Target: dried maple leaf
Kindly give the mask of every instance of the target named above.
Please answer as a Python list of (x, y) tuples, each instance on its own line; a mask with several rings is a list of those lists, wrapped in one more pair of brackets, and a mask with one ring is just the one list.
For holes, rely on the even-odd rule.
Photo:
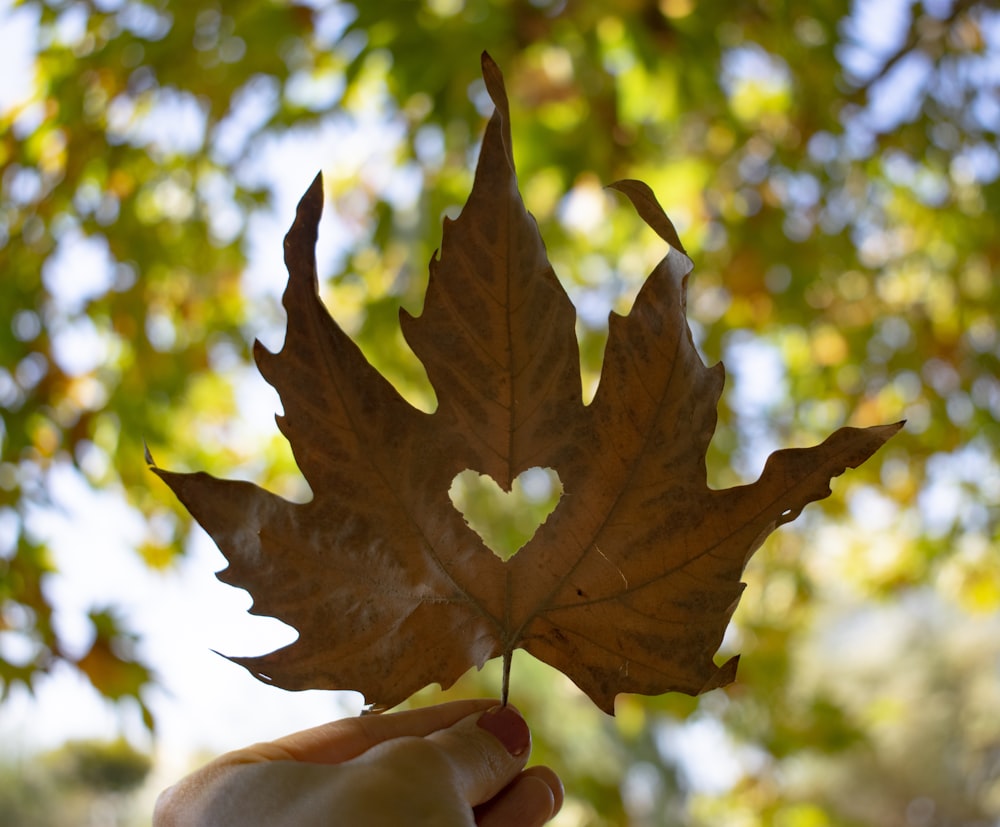
[[(553, 273), (538, 231), (518, 192), (511, 148), (508, 106), (501, 73), (484, 54), (484, 78), (496, 109), (487, 127), (472, 193), (458, 220), (446, 221), (440, 255), (433, 259), (423, 315), (402, 314), (402, 331), (437, 392), (438, 407), (431, 415), (412, 408), (372, 366), (319, 302), (314, 252), (323, 195), (319, 177), (304, 196), (285, 241), (287, 333), (281, 352), (254, 349), (260, 370), (281, 396), (285, 413), (277, 420), (315, 497), (304, 505), (287, 501), (252, 484), (155, 469), (216, 542), (230, 563), (219, 578), (252, 593), (253, 613), (277, 617), (298, 630), (297, 641), (265, 656), (232, 658), (259, 678), (288, 689), (326, 688), (357, 689), (378, 706), (393, 706), (430, 682), (447, 687), (470, 667), (503, 655), (506, 681), (512, 651), (519, 646), (565, 673), (603, 709), (611, 713), (616, 693), (701, 692), (734, 679), (736, 657), (719, 667), (712, 661), (743, 587), (740, 577), (748, 558), (772, 530), (795, 517), (806, 504), (830, 494), (829, 479), (866, 460), (900, 425), (840, 430), (816, 447), (774, 452), (757, 482), (723, 491), (707, 487), (705, 461), (723, 382), (722, 364), (707, 368), (696, 353), (685, 318), (685, 280), (692, 267), (668, 219), (646, 185), (628, 180), (615, 185), (673, 248), (649, 277), (626, 318), (612, 314), (601, 382), (591, 405), (583, 405), (573, 306)], [(490, 552), (448, 499), (449, 485), (466, 468), (489, 475), (507, 491), (519, 473), (536, 465), (557, 470), (565, 495), (532, 539), (506, 563)]]

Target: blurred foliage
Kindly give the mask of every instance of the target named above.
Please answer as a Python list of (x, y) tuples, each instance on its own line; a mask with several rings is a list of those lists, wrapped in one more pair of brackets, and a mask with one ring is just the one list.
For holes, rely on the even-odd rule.
[(139, 788), (151, 769), (151, 760), (147, 755), (138, 751), (123, 739), (110, 742), (89, 740), (68, 742), (56, 751), (46, 756), (44, 760), (55, 776), (67, 785), (85, 788), (97, 793), (126, 793)]
[(0, 823), (25, 827), (63, 827), (68, 824), (119, 825), (149, 823), (132, 811), (130, 796), (141, 786), (152, 766), (150, 757), (138, 751), (124, 740), (109, 741), (74, 741), (39, 756), (28, 766), (0, 765)]
[[(749, 586), (725, 647), (744, 654), (737, 686), (702, 698), (622, 698), (616, 720), (606, 720), (547, 668), (520, 657), (514, 669), (514, 698), (536, 727), (536, 755), (561, 769), (570, 792), (563, 824), (973, 825), (1000, 819), (998, 692), (1000, 357), (996, 268), (1000, 259), (1000, 11), (988, 0), (906, 2), (655, 0), (451, 0), (222, 4), (176, 0), (34, 1), (18, 4), (37, 51), (26, 100), (0, 114), (0, 443), (0, 683), (33, 685), (61, 663), (76, 664), (109, 699), (139, 699), (153, 678), (115, 607), (92, 609), (92, 646), (76, 649), (62, 637), (48, 583), (59, 570), (31, 516), (55, 506), (50, 475), (69, 466), (96, 488), (115, 492), (147, 517), (148, 535), (136, 550), (152, 568), (171, 565), (189, 525), (146, 474), (143, 439), (164, 467), (238, 471), (289, 496), (308, 496), (277, 433), (240, 427), (250, 341), (280, 335), (282, 275), (275, 229), (288, 227), (293, 199), (323, 166), (329, 203), (320, 252), (325, 300), (372, 360), (416, 403), (431, 409), (434, 395), (398, 333), (397, 308), (417, 311), (443, 216), (454, 215), (466, 197), (487, 103), (478, 71), (484, 47), (504, 69), (512, 99), (514, 144), (525, 201), (538, 219), (555, 267), (578, 306), (583, 367), (591, 391), (599, 373), (608, 310), (626, 308), (663, 248), (600, 184), (639, 177), (656, 190), (696, 263), (688, 300), (692, 328), (708, 362), (725, 359), (730, 376), (708, 462), (713, 485), (735, 485), (756, 475), (770, 449), (815, 441), (839, 425), (909, 420), (880, 458), (837, 483), (834, 496), (770, 540), (747, 570)], [(499, 685), (492, 666), (453, 692), (491, 692)]]

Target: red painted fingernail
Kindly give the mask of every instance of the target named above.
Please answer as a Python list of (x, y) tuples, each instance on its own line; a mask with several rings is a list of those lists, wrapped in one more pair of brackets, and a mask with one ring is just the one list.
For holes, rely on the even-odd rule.
[(512, 756), (521, 756), (530, 748), (531, 739), (527, 724), (517, 711), (510, 706), (498, 706), (490, 709), (481, 715), (477, 722), (478, 726), (485, 730), (498, 739)]

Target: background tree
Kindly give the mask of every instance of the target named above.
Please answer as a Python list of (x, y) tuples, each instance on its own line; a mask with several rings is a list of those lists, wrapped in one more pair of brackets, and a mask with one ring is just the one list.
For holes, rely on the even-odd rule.
[[(281, 439), (246, 441), (238, 409), (253, 337), (280, 338), (282, 270), (273, 237), (322, 159), (330, 201), (320, 264), (327, 302), (375, 363), (411, 398), (433, 406), (423, 372), (402, 344), (395, 316), (400, 305), (417, 312), (442, 218), (464, 201), (488, 103), (479, 78), (479, 52), (487, 48), (505, 71), (513, 107), (514, 142), (525, 201), (538, 219), (554, 264), (578, 306), (583, 367), (592, 387), (599, 369), (607, 310), (626, 308), (661, 247), (600, 185), (624, 177), (642, 178), (656, 190), (696, 263), (688, 304), (697, 340), (709, 363), (723, 357), (731, 376), (710, 454), (710, 480), (719, 486), (753, 478), (772, 447), (813, 442), (838, 425), (909, 420), (887, 450), (759, 552), (727, 646), (744, 653), (738, 685), (704, 698), (622, 699), (616, 721), (604, 720), (543, 667), (518, 665), (538, 676), (522, 705), (538, 729), (540, 757), (563, 770), (572, 794), (566, 824), (728, 823), (929, 825), (984, 823), (1000, 815), (1000, 726), (987, 710), (996, 708), (1000, 395), (996, 279), (999, 243), (1000, 13), (993, 2), (815, 2), (799, 8), (769, 0), (558, 3), (484, 0), (297, 4), (105, 1), (21, 3), (17, 12), (35, 23), (36, 55), (28, 99), (1, 115), (0, 302), (0, 441), (0, 681), (33, 685), (60, 663), (73, 663), (109, 698), (139, 700), (154, 677), (115, 607), (93, 606), (91, 647), (77, 651), (60, 637), (45, 581), (54, 564), (31, 520), (52, 504), (51, 475), (67, 468), (146, 514), (149, 537), (136, 551), (153, 567), (170, 567), (190, 526), (145, 472), (143, 439), (163, 465), (241, 473), (290, 496), (305, 493)], [(712, 773), (695, 773), (690, 738), (725, 751)], [(297, 176), (304, 143), (310, 167)]]
[(72, 741), (55, 750), (45, 753), (30, 765), (0, 764), (0, 816), (4, 823), (24, 827), (58, 827), (69, 824), (115, 827), (131, 824), (148, 824), (148, 817), (140, 817), (130, 797), (141, 785), (152, 767), (150, 757), (137, 751), (122, 738), (115, 741)]

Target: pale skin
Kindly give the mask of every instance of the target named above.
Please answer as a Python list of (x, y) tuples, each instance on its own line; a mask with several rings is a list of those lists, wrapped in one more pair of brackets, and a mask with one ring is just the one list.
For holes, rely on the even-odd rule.
[(225, 754), (160, 794), (153, 818), (154, 827), (223, 827), (239, 825), (294, 825), (298, 827), (397, 827), (401, 825), (450, 827), (540, 827), (559, 811), (563, 800), (562, 784), (549, 767), (525, 767), (530, 751), (530, 733), (516, 709), (488, 700), (465, 700), (398, 713), (344, 719)]

